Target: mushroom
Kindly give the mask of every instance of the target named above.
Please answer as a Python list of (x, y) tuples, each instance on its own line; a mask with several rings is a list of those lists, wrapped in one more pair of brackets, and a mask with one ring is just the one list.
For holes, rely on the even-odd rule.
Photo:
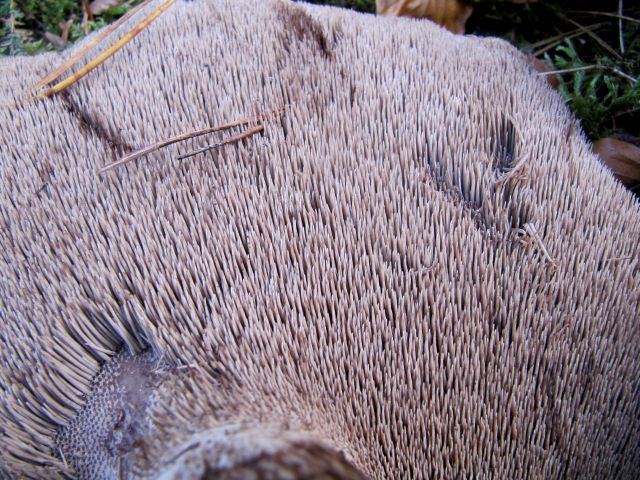
[[(430, 24), (281, 1), (217, 0), (178, 3), (109, 60), (63, 93), (12, 109), (0, 109), (0, 340), (0, 473), (13, 478), (236, 478), (259, 472), (266, 478), (322, 475), (347, 478), (637, 478), (640, 474), (640, 344), (638, 255), (640, 214), (637, 203), (600, 162), (561, 98), (532, 70), (525, 55), (500, 40), (459, 37)], [(285, 114), (264, 122), (264, 133), (179, 162), (177, 156), (218, 139), (200, 138), (178, 143), (99, 176), (95, 171), (133, 150), (174, 136), (286, 106)], [(9, 103), (59, 61), (57, 53), (0, 60), (0, 103)]]

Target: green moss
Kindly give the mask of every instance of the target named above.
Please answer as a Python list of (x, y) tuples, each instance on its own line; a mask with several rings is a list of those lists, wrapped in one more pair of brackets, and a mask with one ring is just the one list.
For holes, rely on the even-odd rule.
[(558, 72), (559, 90), (582, 123), (586, 134), (594, 140), (606, 136), (617, 135), (638, 144), (640, 124), (640, 85), (637, 80), (640, 74), (640, 6), (635, 2), (624, 2), (623, 15), (632, 20), (619, 19), (618, 2), (609, 2), (605, 4), (599, 0), (559, 0), (521, 4), (491, 0), (480, 0), (474, 4), (474, 14), (468, 23), (468, 31), (481, 35), (497, 35), (510, 41), (520, 48), (544, 60), (550, 69)]
[(552, 69), (562, 72), (559, 89), (573, 110), (582, 121), (585, 132), (594, 139), (619, 133), (623, 129), (632, 134), (635, 126), (636, 137), (639, 121), (638, 110), (640, 106), (640, 83), (629, 72), (637, 75), (638, 66), (633, 64), (638, 60), (624, 56), (617, 58), (605, 56), (593, 56), (588, 61), (584, 61), (572, 40), (565, 40), (564, 44), (554, 49), (553, 54), (545, 54), (545, 60)]
[(121, 16), (142, 0), (138, 0), (114, 6), (83, 25), (82, 20), (83, 15), (82, 4), (81, 0), (0, 0), (0, 55), (36, 54), (54, 48), (44, 37), (45, 32), (57, 35), (62, 35), (61, 24), (73, 18), (69, 34), (69, 41), (73, 42), (85, 36), (85, 30), (89, 32), (101, 28)]

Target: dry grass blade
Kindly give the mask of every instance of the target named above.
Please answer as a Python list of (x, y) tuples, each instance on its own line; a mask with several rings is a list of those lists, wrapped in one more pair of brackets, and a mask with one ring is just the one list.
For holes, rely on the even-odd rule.
[(32, 90), (37, 90), (54, 81), (71, 68), (100, 42), (106, 38), (106, 37), (152, 1), (153, 0), (146, 0), (128, 12), (115, 22), (104, 28), (89, 41), (74, 55), (30, 88)]
[(623, 56), (625, 54), (625, 50), (623, 30), (623, 19), (621, 18), (624, 10), (623, 4), (623, 0), (619, 0), (618, 9), (618, 18), (619, 36), (619, 40), (620, 52)]
[(609, 70), (625, 79), (629, 80), (633, 84), (637, 83), (638, 79), (626, 73), (619, 69), (614, 67), (610, 67)]
[(552, 70), (545, 72), (538, 72), (538, 75), (541, 76), (553, 75), (560, 74), (591, 70), (599, 68), (597, 65), (589, 65), (587, 66), (579, 67), (557, 70)]
[(600, 45), (606, 50), (618, 59), (622, 58), (618, 52), (617, 52), (596, 34), (572, 19), (565, 17), (566, 21), (571, 23), (580, 29), (583, 29), (585, 33), (591, 37)]
[(152, 22), (174, 3), (177, 0), (167, 0), (156, 9), (111, 47), (105, 51), (83, 68), (63, 81), (48, 89), (34, 98), (38, 99), (43, 99), (60, 92), (82, 78), (123, 47), (136, 36), (140, 33)]
[(544, 39), (529, 45), (529, 48), (534, 49), (538, 48), (543, 47), (549, 44), (568, 37), (571, 35), (580, 34), (584, 33), (583, 29), (592, 30), (593, 30), (607, 24), (603, 23), (595, 23), (591, 25), (585, 25), (584, 29), (582, 28), (577, 28), (568, 32), (563, 32), (558, 34), (551, 37), (544, 38)]
[(543, 240), (534, 224), (532, 223), (525, 223), (522, 228), (516, 230), (516, 234), (520, 237), (519, 242), (528, 247), (535, 245), (537, 246), (539, 251), (545, 259), (552, 267), (557, 268), (559, 264), (551, 255), (549, 251), (546, 247)]
[(583, 71), (591, 70), (595, 69), (606, 70), (610, 71), (618, 75), (634, 84), (638, 81), (635, 77), (633, 77), (626, 73), (614, 67), (603, 66), (593, 65), (587, 65), (589, 66), (578, 67), (559, 70), (551, 70), (544, 72), (538, 72), (538, 75), (543, 76), (553, 75)]
[(640, 19), (627, 16), (621, 14), (617, 14), (605, 12), (591, 11), (575, 10), (569, 12), (576, 13), (594, 15), (603, 16), (621, 19), (627, 21), (640, 24)]
[(101, 174), (116, 168), (166, 146), (195, 137), (224, 130), (262, 120), (264, 117), (262, 114), (257, 116), (247, 117), (228, 123), (191, 132), (181, 134), (159, 142), (147, 146), (133, 152), (118, 160), (99, 169), (97, 173)]
[(238, 134), (223, 140), (220, 142), (213, 144), (207, 146), (192, 152), (179, 156), (177, 160), (182, 160), (208, 151), (228, 144), (237, 142), (245, 138), (247, 138), (263, 131), (265, 126), (259, 124), (258, 126), (250, 128)]
[(585, 30), (594, 31), (606, 24), (604, 22), (587, 26), (583, 29), (578, 29), (551, 37), (533, 44), (531, 46), (534, 51), (533, 56), (537, 57), (556, 47), (566, 39), (572, 39), (580, 36), (584, 34)]

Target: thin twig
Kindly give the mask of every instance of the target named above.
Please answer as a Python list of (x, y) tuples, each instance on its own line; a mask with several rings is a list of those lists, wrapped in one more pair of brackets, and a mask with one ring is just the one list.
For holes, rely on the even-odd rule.
[(99, 169), (97, 173), (102, 174), (110, 170), (114, 169), (154, 151), (169, 145), (203, 135), (220, 131), (262, 120), (264, 118), (263, 114), (240, 119), (232, 122), (178, 135), (170, 138), (147, 146), (130, 153), (118, 160)]
[(585, 11), (577, 10), (575, 11), (569, 11), (572, 13), (580, 13), (594, 15), (605, 16), (609, 17), (618, 18), (634, 23), (640, 23), (640, 19), (635, 18), (619, 14), (614, 14), (606, 12), (590, 11)]
[(619, 18), (618, 16), (619, 36), (619, 41), (621, 54), (624, 55), (625, 51), (623, 31), (623, 21), (622, 17), (623, 11), (623, 0), (619, 0), (618, 7), (618, 12)]
[(178, 160), (182, 160), (208, 151), (228, 144), (237, 142), (243, 139), (254, 135), (264, 130), (264, 125), (260, 125), (248, 129), (236, 135), (232, 136), (217, 143), (209, 145), (195, 151), (177, 157)]
[[(254, 122), (260, 122), (276, 112), (280, 112), (284, 109), (279, 109), (268, 113), (239, 119), (232, 122), (201, 129), (194, 132), (183, 133), (165, 140), (160, 141), (134, 151), (114, 162), (104, 166), (97, 171), (99, 175), (119, 167), (150, 153), (172, 144), (211, 133), (213, 133)], [(249, 136), (265, 129), (262, 125), (243, 132)], [(238, 134), (225, 140), (219, 146), (237, 141), (245, 137), (237, 138)], [(215, 145), (210, 148), (216, 148)], [(260, 128), (255, 131), (252, 130)]]
[(637, 84), (637, 78), (634, 77), (615, 67), (608, 67), (611, 71), (628, 80), (635, 84), (636, 82)]
[(130, 10), (126, 14), (116, 21), (103, 29), (93, 37), (77, 52), (70, 58), (61, 65), (51, 72), (45, 77), (31, 87), (31, 90), (37, 90), (54, 81), (71, 68), (80, 60), (85, 56), (100, 42), (130, 18), (153, 0), (145, 0), (144, 2)]
[[(627, 115), (640, 111), (640, 105), (636, 107), (630, 108), (627, 110), (617, 112), (613, 115), (614, 119), (621, 116), (626, 115)], [(638, 184), (638, 187), (640, 187), (640, 184)]]
[(554, 259), (546, 247), (543, 240), (539, 234), (534, 224), (532, 223), (527, 223), (523, 225), (523, 228), (516, 229), (516, 234), (522, 236), (521, 242), (525, 243), (529, 245), (533, 242), (538, 246), (538, 250), (542, 253), (543, 257), (554, 267), (558, 267), (558, 263)]
[[(533, 56), (537, 57), (541, 55), (554, 48), (561, 43), (566, 39), (572, 39), (581, 36), (586, 32), (583, 30), (578, 29), (569, 33), (561, 36), (557, 36), (550, 42), (545, 42), (541, 44), (546, 46), (533, 52)], [(594, 24), (593, 28), (585, 27), (594, 32), (598, 28), (604, 24)]]
[(76, 82), (82, 78), (123, 47), (136, 36), (140, 33), (152, 22), (174, 3), (177, 0), (167, 0), (143, 20), (111, 47), (106, 50), (80, 70), (66, 79), (34, 97), (36, 99), (43, 99), (60, 92)]
[(577, 22), (565, 16), (565, 20), (571, 23), (577, 27), (583, 29), (585, 33), (591, 37), (606, 50), (617, 58), (619, 59), (623, 58), (619, 54), (597, 35), (593, 32), (587, 29), (583, 26)]
[(286, 104), (285, 106), (253, 116), (240, 119), (232, 122), (178, 135), (170, 138), (147, 146), (132, 152), (120, 159), (99, 169), (96, 173), (101, 174), (118, 167), (143, 156), (154, 151), (169, 145), (192, 138), (203, 135), (255, 122), (263, 122), (276, 116), (283, 113), (291, 104)]
[(570, 73), (580, 71), (582, 71), (595, 69), (602, 68), (597, 65), (587, 65), (589, 66), (578, 67), (559, 70), (550, 71), (544, 72), (538, 72), (538, 75), (543, 76), (553, 75), (557, 74)]
[(589, 66), (578, 67), (566, 69), (543, 72), (538, 72), (538, 75), (543, 76), (576, 72), (581, 71), (597, 69), (602, 70), (608, 70), (634, 83), (638, 82), (636, 78), (615, 67), (606, 66), (600, 65), (587, 65)]
[(580, 28), (576, 29), (566, 32), (550, 37), (544, 39), (529, 45), (529, 48), (534, 49), (547, 45), (548, 43), (552, 43), (558, 40), (562, 40), (565, 38), (570, 38), (570, 36), (575, 36), (576, 34), (580, 34), (584, 33), (584, 29), (592, 30), (596, 29), (605, 24), (603, 23), (598, 23), (586, 26), (583, 28), (585, 29)]

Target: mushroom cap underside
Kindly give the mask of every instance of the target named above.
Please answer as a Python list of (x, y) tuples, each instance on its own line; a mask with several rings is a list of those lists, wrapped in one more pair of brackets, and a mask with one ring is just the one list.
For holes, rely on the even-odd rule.
[[(357, 14), (339, 9), (278, 1), (214, 0), (177, 3), (111, 59), (60, 95), (0, 112), (0, 240), (0, 386), (0, 473), (17, 478), (208, 478), (249, 474), (357, 478), (450, 477), (542, 478), (556, 477), (637, 478), (640, 474), (640, 324), (638, 320), (638, 204), (599, 162), (561, 98), (535, 72), (524, 55), (500, 40), (457, 36), (427, 22)], [(100, 176), (96, 170), (134, 149), (175, 135), (266, 112), (262, 133), (179, 162), (176, 156), (241, 132), (241, 128), (169, 146)], [(0, 59), (0, 100), (9, 103), (61, 61), (56, 53), (30, 58)]]

